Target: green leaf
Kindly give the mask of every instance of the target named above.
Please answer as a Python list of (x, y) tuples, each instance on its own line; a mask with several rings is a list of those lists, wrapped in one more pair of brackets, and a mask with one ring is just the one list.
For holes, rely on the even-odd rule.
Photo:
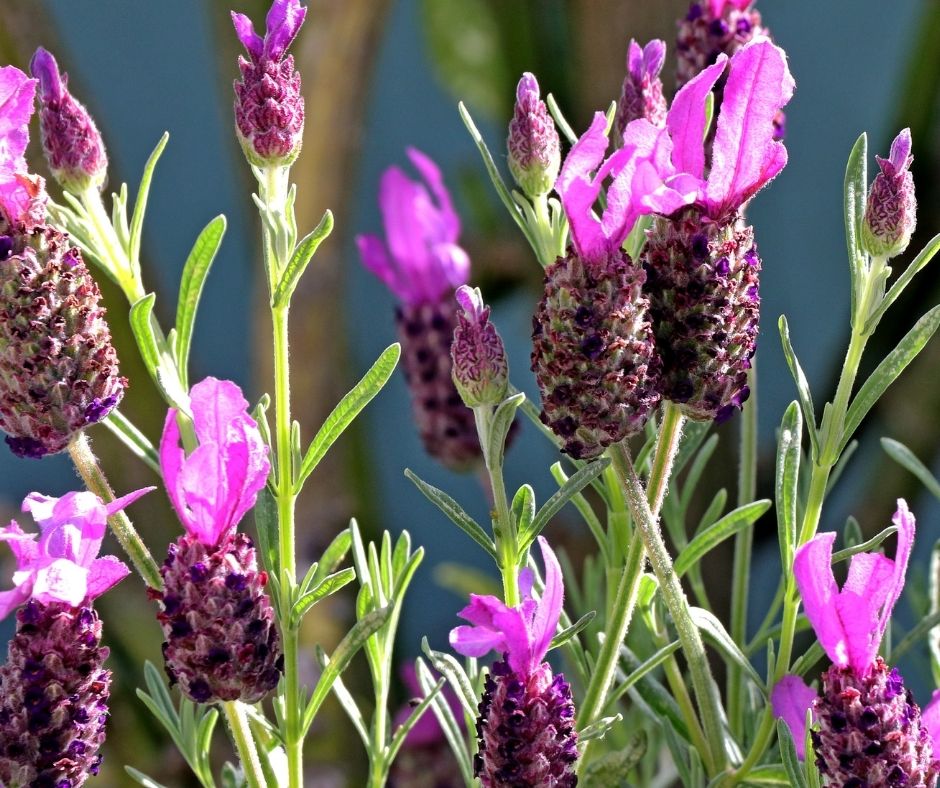
[[(352, 695), (346, 687), (341, 677), (337, 676), (333, 683), (332, 690), (340, 704), (346, 712), (364, 745), (367, 749), (372, 745), (367, 729), (367, 725), (361, 711)], [(329, 662), (323, 649), (318, 646), (316, 650), (317, 659), (321, 670), (327, 666)]]
[(414, 708), (409, 716), (395, 731), (388, 749), (387, 762), (393, 762), (407, 735), (420, 719), (445, 685), (447, 679), (441, 678), (434, 686)]
[(164, 398), (174, 406), (188, 413), (188, 395), (182, 389), (174, 363), (158, 340), (156, 331), (155, 320), (152, 314), (156, 295), (150, 292), (133, 304), (130, 310), (129, 321), (144, 364)]
[(632, 736), (627, 747), (606, 753), (589, 763), (584, 771), (583, 778), (585, 786), (606, 786), (610, 788), (621, 785), (640, 762), (647, 751), (647, 735), (642, 730)]
[(778, 536), (782, 566), (791, 567), (798, 536), (799, 473), (801, 460), (802, 418), (798, 403), (793, 400), (786, 410), (781, 424), (778, 440), (775, 481)]
[(535, 514), (535, 498), (534, 491), (530, 485), (524, 484), (517, 491), (513, 499), (511, 507), (511, 513), (514, 519), (518, 533), (524, 533), (531, 527)]
[(882, 448), (892, 459), (914, 475), (936, 498), (940, 499), (940, 483), (933, 474), (906, 445), (884, 436), (881, 440)]
[(457, 659), (448, 653), (436, 651), (430, 648), (427, 637), (423, 637), (421, 645), (422, 650), (427, 656), (435, 670), (447, 679), (466, 713), (472, 717), (476, 717), (478, 700), (472, 682), (463, 667)]
[(578, 138), (572, 127), (568, 122), (560, 108), (553, 94), (549, 93), (546, 98), (546, 104), (558, 129), (562, 133), (569, 143), (573, 144), (577, 142)]
[(318, 602), (324, 598), (336, 592), (356, 578), (356, 572), (351, 566), (327, 576), (309, 591), (305, 593), (295, 602), (292, 612), (293, 619), (292, 623), (294, 627), (298, 626), (303, 616)]
[(278, 549), (279, 531), (276, 501), (266, 485), (259, 492), (253, 512), (258, 540), (258, 545), (263, 564), (270, 576), (280, 577), (280, 570)]
[(619, 713), (599, 719), (588, 725), (577, 733), (577, 738), (579, 742), (589, 741), (593, 739), (603, 739), (611, 728), (622, 721), (623, 717), (621, 713)]
[(487, 468), (498, 468), (502, 466), (502, 461), (507, 436), (519, 407), (526, 397), (522, 391), (508, 397), (500, 403), (495, 412), (489, 425), (487, 445), (485, 449), (487, 454)]
[(777, 719), (777, 734), (780, 745), (780, 751), (786, 773), (793, 788), (807, 788), (807, 783), (804, 776), (803, 767), (798, 757), (789, 725), (781, 719)]
[(804, 421), (811, 441), (814, 457), (819, 457), (819, 446), (816, 421), (812, 398), (808, 382), (791, 345), (786, 317), (781, 315), (778, 325), (786, 361), (797, 387), (798, 396), (803, 413)]
[(898, 278), (889, 290), (878, 307), (869, 319), (865, 327), (865, 333), (871, 333), (878, 324), (886, 311), (901, 294), (916, 274), (930, 262), (940, 249), (940, 234), (934, 236)]
[(926, 638), (935, 636), (935, 631), (940, 625), (940, 612), (934, 612), (920, 620), (890, 652), (886, 658), (892, 664), (896, 664), (911, 648), (924, 642)]
[(117, 409), (113, 409), (102, 423), (136, 456), (140, 459), (149, 467), (158, 474), (162, 474), (158, 455), (153, 445), (146, 436)]
[(387, 606), (365, 614), (352, 628), (337, 646), (320, 676), (305, 709), (301, 729), (305, 737), (321, 705), (328, 695), (336, 678), (341, 675), (357, 652), (362, 648), (366, 641), (386, 623), (391, 612), (391, 607)]
[(608, 457), (604, 457), (589, 463), (585, 465), (569, 478), (557, 492), (550, 497), (537, 513), (528, 531), (519, 533), (520, 556), (524, 554), (551, 519), (559, 511), (576, 495), (602, 474), (610, 461)]
[(837, 552), (833, 553), (831, 560), (833, 564), (841, 562), (848, 559), (854, 555), (864, 552), (869, 552), (875, 549), (886, 539), (898, 530), (897, 526), (891, 525), (872, 538), (865, 542), (853, 545)]
[(596, 616), (596, 611), (591, 610), (570, 626), (565, 628), (554, 636), (549, 647), (550, 650), (557, 648), (566, 644), (570, 639), (574, 637), (587, 627)]
[(179, 372), (184, 388), (188, 388), (188, 362), (195, 319), (199, 302), (206, 278), (220, 246), (226, 229), (226, 218), (221, 215), (214, 218), (202, 231), (197, 238), (184, 265), (177, 305), (175, 355)]
[(760, 785), (775, 785), (790, 786), (791, 784), (787, 770), (783, 764), (767, 764), (757, 767), (750, 771), (747, 776), (747, 784)]
[(340, 532), (332, 541), (320, 557), (317, 570), (313, 577), (313, 582), (320, 582), (328, 575), (333, 573), (349, 552), (353, 540), (351, 530), (347, 528)]
[[(459, 724), (449, 703), (443, 697), (441, 693), (435, 693), (433, 698), (431, 707), (454, 755), (466, 786), (476, 785), (471, 764), (471, 754), (468, 750), (461, 725)], [(415, 662), (417, 680), (422, 691), (426, 694), (430, 694), (437, 682), (424, 661), (419, 657)], [(475, 709), (471, 715), (477, 715)]]
[(693, 622), (701, 631), (704, 637), (712, 642), (725, 657), (739, 666), (761, 692), (766, 694), (764, 684), (762, 679), (719, 620), (711, 613), (701, 608), (695, 607), (690, 607), (690, 611)]
[(680, 577), (688, 571), (707, 553), (727, 538), (750, 526), (766, 512), (771, 507), (771, 500), (760, 500), (738, 508), (729, 513), (697, 535), (682, 551), (678, 556), (674, 565), (675, 572)]
[[(631, 697), (639, 701), (639, 705), (643, 712), (662, 724), (665, 731), (671, 731), (686, 744), (690, 742), (690, 736), (678, 705), (670, 693), (648, 673), (637, 681), (634, 688), (635, 694)], [(641, 663), (629, 648), (622, 646), (620, 651), (621, 655), (621, 661), (627, 670), (634, 671), (641, 667)]]
[(621, 697), (639, 681), (662, 664), (681, 647), (680, 641), (676, 640), (661, 648), (631, 671), (612, 692), (607, 704), (609, 706), (619, 701)]
[(851, 272), (852, 308), (851, 313), (854, 317), (856, 309), (856, 300), (864, 263), (864, 255), (860, 247), (861, 230), (868, 190), (867, 177), (867, 136), (864, 132), (857, 140), (849, 156), (844, 181), (844, 217), (847, 248)]
[(136, 197), (134, 209), (130, 224), (128, 255), (132, 265), (138, 265), (141, 241), (142, 229), (153, 173), (157, 163), (169, 139), (169, 132), (164, 132), (145, 165)]
[(398, 362), (401, 349), (397, 342), (387, 348), (363, 377), (341, 400), (327, 418), (314, 438), (303, 460), (294, 484), (294, 492), (298, 495), (304, 482), (332, 445), (370, 401), (375, 397), (388, 381)]
[(866, 415), (891, 384), (921, 351), (940, 325), (940, 304), (927, 312), (878, 366), (861, 387), (848, 409), (845, 419), (843, 433), (839, 446), (840, 453), (852, 437)]
[(125, 765), (125, 771), (136, 781), (145, 788), (167, 788), (164, 785), (154, 780), (142, 772), (130, 766)]
[(457, 502), (444, 492), (422, 480), (409, 469), (405, 469), (405, 476), (415, 484), (421, 492), (445, 514), (455, 524), (483, 548), (494, 560), (498, 560), (495, 546), (481, 526), (473, 520)]
[(287, 306), (304, 271), (320, 245), (330, 234), (333, 228), (333, 216), (331, 211), (327, 210), (316, 228), (301, 240), (297, 245), (291, 258), (285, 267), (272, 298), (272, 307), (279, 308)]

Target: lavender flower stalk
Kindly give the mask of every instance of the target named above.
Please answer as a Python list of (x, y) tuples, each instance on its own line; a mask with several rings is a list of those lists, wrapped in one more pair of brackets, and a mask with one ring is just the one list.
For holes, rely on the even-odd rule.
[(550, 665), (543, 661), (555, 633), (562, 610), (564, 589), (560, 566), (546, 539), (538, 537), (545, 568), (545, 587), (539, 601), (532, 596), (533, 574), (527, 567), (519, 573), (519, 590), (523, 601), (519, 607), (508, 607), (496, 597), (471, 595), (470, 604), (459, 613), (472, 626), (460, 626), (451, 631), (450, 640), (452, 647), (464, 656), (481, 657), (494, 650), (503, 653), (503, 659), (495, 663), (486, 679), (477, 725), (479, 748), (475, 761), (475, 773), (485, 788), (511, 788), (515, 786), (538, 786), (542, 788), (571, 788), (577, 784), (575, 766), (578, 756), (574, 708), (570, 688), (562, 674), (554, 675)]
[(450, 469), (465, 470), (478, 464), (481, 452), (472, 411), (465, 406), (452, 378), (453, 366), (450, 350), (458, 320), (454, 291), (469, 279), (470, 259), (458, 242), (461, 224), (437, 166), (426, 155), (411, 147), (407, 154), (427, 185), (411, 180), (397, 167), (389, 167), (382, 176), (378, 200), (383, 215), (387, 243), (375, 235), (361, 235), (356, 238), (364, 266), (378, 276), (399, 300), (395, 317), (402, 349), (402, 368), (411, 393), (413, 414), (427, 452)]
[(13, 590), (0, 592), (0, 619), (18, 608), (16, 632), (9, 645), (6, 663), (0, 669), (0, 783), (10, 788), (30, 786), (67, 786), (77, 788), (98, 771), (101, 762), (100, 747), (104, 741), (111, 673), (103, 667), (109, 651), (100, 645), (102, 624), (91, 602), (129, 574), (128, 568), (113, 556), (97, 557), (106, 529), (106, 519), (152, 489), (147, 487), (106, 505), (90, 492), (69, 493), (58, 499), (32, 492), (23, 503), (23, 510), (31, 513), (41, 529), (39, 537), (23, 532), (15, 521), (0, 531), (0, 540), (8, 543), (18, 563)]
[(533, 74), (525, 72), (517, 85), (513, 119), (510, 123), (507, 142), (508, 164), (511, 174), (527, 196), (534, 199), (548, 194), (552, 189), (558, 174), (561, 160), (559, 136), (545, 103), (541, 100), (538, 82)]
[(490, 319), (490, 309), (484, 305), (480, 290), (463, 285), (456, 290), (456, 299), (463, 311), (457, 315), (458, 321), (451, 347), (454, 383), (465, 404), (470, 408), (486, 405), (496, 406), (505, 398), (508, 388), (508, 361), (503, 343)]
[(881, 171), (876, 177), (869, 190), (861, 232), (863, 246), (871, 255), (889, 258), (902, 254), (907, 247), (916, 225), (916, 202), (913, 179), (909, 168), (913, 160), (910, 129), (903, 129), (892, 142), (888, 159), (875, 156)]
[(304, 122), (304, 103), (299, 72), (295, 70), (293, 55), (285, 55), (303, 23), (307, 11), (298, 0), (274, 0), (266, 18), (266, 31), (263, 38), (256, 33), (250, 18), (232, 11), (232, 20), (239, 39), (249, 53), (249, 58), (239, 57), (238, 63), (242, 78), (234, 84), (236, 98), (234, 106), (237, 136), (248, 161), (255, 166), (290, 166), (300, 154)]
[(622, 136), (628, 123), (639, 118), (644, 118), (654, 125), (659, 126), (665, 125), (667, 110), (660, 73), (663, 67), (666, 51), (665, 41), (654, 39), (642, 47), (634, 40), (630, 39), (627, 60), (627, 72), (624, 80), (615, 120), (615, 124), (618, 134)]
[(247, 404), (235, 383), (208, 378), (192, 387), (191, 400), (194, 428), (200, 445), (188, 457), (179, 445), (180, 435), (175, 408), (168, 411), (160, 448), (161, 465), (169, 497), (187, 532), (171, 545), (161, 571), (165, 590), (150, 593), (162, 603), (158, 618), (166, 639), (163, 648), (167, 673), (188, 697), (199, 703), (240, 700), (250, 703), (260, 700), (277, 685), (282, 669), (280, 642), (272, 606), (265, 590), (268, 574), (259, 568), (252, 539), (234, 528), (254, 504), (259, 490), (264, 486), (269, 470), (267, 450), (254, 420), (247, 415)]
[(30, 72), (39, 80), (40, 126), (43, 151), (54, 178), (67, 191), (78, 194), (92, 188), (100, 191), (106, 182), (108, 161), (101, 135), (86, 108), (74, 98), (67, 88), (67, 74), (60, 74), (57, 62), (51, 53), (41, 47), (36, 50), (30, 63)]

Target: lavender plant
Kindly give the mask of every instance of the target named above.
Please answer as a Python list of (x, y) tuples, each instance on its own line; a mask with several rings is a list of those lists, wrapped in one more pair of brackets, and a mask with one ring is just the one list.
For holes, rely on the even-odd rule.
[[(921, 707), (895, 665), (905, 650), (925, 641), (940, 684), (940, 552), (930, 569), (931, 613), (894, 646), (890, 631), (912, 553), (915, 519), (902, 500), (892, 526), (864, 542), (853, 520), (843, 533), (817, 533), (832, 485), (851, 457), (854, 435), (867, 413), (940, 328), (940, 306), (923, 316), (859, 387), (855, 383), (866, 346), (885, 313), (940, 247), (937, 235), (892, 283), (889, 263), (908, 247), (917, 215), (909, 129), (899, 133), (869, 186), (865, 134), (850, 154), (844, 189), (851, 300), (850, 340), (836, 390), (819, 418), (782, 316), (779, 335), (797, 390), (778, 431), (774, 499), (756, 498), (756, 367), (761, 259), (745, 209), (787, 164), (782, 112), (795, 91), (785, 52), (773, 43), (751, 2), (694, 2), (678, 26), (679, 90), (667, 101), (660, 76), (668, 51), (664, 41), (629, 42), (622, 92), (578, 137), (532, 73), (521, 76), (506, 140), (507, 166), (519, 190), (509, 188), (465, 106), (459, 109), (498, 195), (542, 266), (542, 294), (534, 308), (531, 365), (541, 407), (529, 401), (480, 288), (471, 287), (470, 256), (459, 243), (462, 223), (438, 165), (414, 148), (407, 150), (421, 182), (390, 166), (377, 191), (386, 236), (358, 235), (361, 260), (395, 295), (398, 336), (302, 447), (306, 428), (291, 418), (290, 311), (299, 280), (334, 224), (331, 211), (305, 236), (297, 228), (291, 168), (302, 150), (305, 110), (300, 73), (289, 50), (307, 18), (300, 0), (273, 0), (261, 36), (245, 14), (231, 13), (236, 35), (245, 50), (234, 86), (234, 130), (253, 177), (272, 327), (273, 391), (251, 405), (236, 384), (209, 376), (190, 386), (189, 357), (199, 300), (226, 227), (222, 216), (206, 225), (185, 263), (173, 329), (163, 330), (143, 278), (141, 246), (148, 192), (166, 135), (146, 164), (132, 210), (125, 184), (106, 203), (107, 160), (103, 138), (49, 51), (37, 50), (31, 77), (13, 67), (0, 68), (0, 421), (12, 452), (28, 459), (67, 450), (87, 489), (56, 499), (33, 492), (22, 505), (41, 526), (38, 540), (12, 523), (0, 533), (17, 561), (12, 590), (0, 592), (0, 615), (16, 614), (16, 630), (0, 673), (0, 785), (81, 786), (98, 774), (107, 727), (110, 674), (93, 601), (131, 571), (114, 556), (97, 557), (108, 525), (143, 581), (163, 637), (164, 676), (148, 662), (139, 699), (165, 730), (201, 786), (301, 786), (310, 783), (304, 748), (326, 699), (335, 697), (348, 717), (368, 786), (482, 786), (493, 788), (641, 785), (935, 786), (940, 768), (940, 694)], [(400, 657), (399, 630), (409, 587), (426, 551), (405, 532), (366, 539), (354, 518), (310, 567), (297, 565), (295, 506), (307, 480), (339, 437), (390, 378), (401, 354), (418, 432), (428, 453), (452, 471), (479, 470), (491, 522), (484, 528), (447, 492), (405, 471), (418, 490), (494, 562), (502, 593), (472, 593), (445, 651), (425, 641), (409, 675), (412, 702), (398, 708), (393, 690)], [(123, 510), (152, 487), (116, 499), (85, 431), (100, 421), (159, 479), (184, 530), (159, 565)], [(128, 382), (120, 374), (100, 293), (85, 259), (122, 290), (140, 357), (168, 409), (158, 446), (120, 412)], [(558, 489), (539, 507), (532, 485), (506, 490), (506, 449), (521, 413), (560, 454), (551, 471)], [(755, 524), (774, 507), (781, 565), (774, 602), (756, 632), (747, 628)], [(302, 638), (302, 623), (323, 599), (357, 584), (350, 625), (330, 654)], [(740, 420), (740, 470), (736, 504), (701, 482), (719, 439), (711, 424)], [(716, 547), (735, 538), (727, 624), (713, 606), (702, 567)], [(553, 518), (570, 503), (597, 546), (579, 565), (564, 549)], [(62, 199), (55, 200), (25, 160), (34, 99), (38, 99), (41, 147)], [(940, 498), (940, 484), (904, 445), (888, 440), (886, 450)], [(223, 714), (238, 762), (218, 766), (213, 732)], [(371, 689), (364, 692), (349, 667), (361, 651)], [(308, 648), (319, 670), (308, 688), (300, 654)], [(161, 783), (128, 764), (128, 777), (149, 788)], [(832, 567), (849, 560), (847, 579), (840, 586)], [(828, 660), (818, 687), (805, 683)], [(694, 522), (694, 498), (709, 501)], [(880, 552), (895, 534), (894, 559)]]

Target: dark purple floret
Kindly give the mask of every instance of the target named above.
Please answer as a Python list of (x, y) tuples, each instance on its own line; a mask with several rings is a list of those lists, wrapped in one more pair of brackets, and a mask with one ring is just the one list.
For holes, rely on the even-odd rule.
[(7, 435), (5, 438), (5, 442), (13, 453), (20, 458), (28, 458), (39, 459), (50, 453), (43, 444), (33, 438), (27, 437), (14, 437)]

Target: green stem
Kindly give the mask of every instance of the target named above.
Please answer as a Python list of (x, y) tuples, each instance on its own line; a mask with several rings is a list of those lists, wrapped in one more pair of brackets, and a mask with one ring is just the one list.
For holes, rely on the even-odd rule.
[[(748, 382), (751, 394), (742, 414), (740, 445), (737, 504), (742, 507), (756, 498), (758, 433), (757, 386), (756, 367), (753, 363), (748, 375)], [(741, 644), (746, 643), (751, 560), (753, 548), (753, 527), (748, 527), (738, 533), (735, 539), (733, 567), (730, 626), (733, 641)], [(742, 670), (735, 662), (728, 666), (727, 698), (729, 719), (732, 730), (738, 735), (743, 734), (745, 697)]]
[[(660, 530), (657, 516), (653, 514), (642, 484), (636, 474), (627, 448), (622, 442), (611, 447), (613, 463), (622, 484), (637, 528), (642, 536), (648, 557), (656, 575), (665, 604), (673, 621), (687, 661), (709, 749), (700, 753), (710, 774), (721, 772), (727, 765), (720, 700), (708, 662), (707, 654), (699, 631), (692, 620), (688, 602), (674, 569)], [(668, 402), (659, 441), (663, 446), (678, 446), (678, 436), (663, 433), (681, 431), (682, 416), (672, 412), (676, 407)]]
[(253, 737), (250, 730), (244, 707), (240, 701), (225, 701), (222, 705), (243, 769), (247, 784), (251, 788), (266, 788), (267, 783), (264, 777)]
[(139, 274), (133, 270), (132, 264), (115, 231), (110, 217), (105, 208), (99, 191), (92, 185), (80, 195), (80, 199), (100, 245), (98, 250), (99, 256), (106, 258), (125, 295), (132, 304), (145, 295)]
[[(680, 441), (682, 432), (683, 416), (673, 403), (667, 402), (664, 409), (663, 419), (658, 436), (656, 449), (648, 480), (646, 498), (654, 521), (658, 519), (666, 493), (673, 465)], [(625, 454), (625, 449), (621, 444), (618, 448), (620, 454)], [(615, 465), (618, 460), (614, 457)], [(629, 491), (627, 495), (629, 501)]]
[[(138, 573), (149, 587), (159, 590), (162, 586), (162, 580), (158, 566), (128, 517), (122, 510), (108, 517), (108, 524)], [(85, 432), (79, 432), (69, 443), (68, 450), (77, 471), (88, 489), (108, 504), (115, 500), (115, 495), (91, 448), (90, 442)]]

